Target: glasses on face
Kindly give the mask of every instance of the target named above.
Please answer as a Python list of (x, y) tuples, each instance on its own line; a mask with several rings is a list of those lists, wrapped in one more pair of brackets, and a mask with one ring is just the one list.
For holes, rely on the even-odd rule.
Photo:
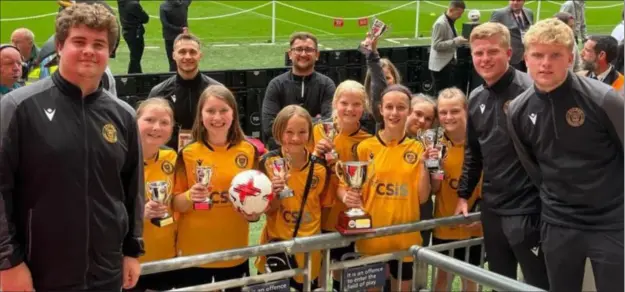
[(310, 47), (294, 47), (296, 48), (291, 48), (291, 51), (300, 54), (303, 52), (304, 52), (307, 54), (311, 54), (317, 51), (315, 50), (317, 49)]

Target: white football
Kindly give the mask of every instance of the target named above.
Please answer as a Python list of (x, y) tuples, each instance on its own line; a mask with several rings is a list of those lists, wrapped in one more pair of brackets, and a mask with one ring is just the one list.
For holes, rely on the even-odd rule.
[(273, 200), (274, 196), (271, 189), (271, 181), (265, 174), (257, 170), (246, 170), (236, 175), (231, 182), (231, 185), (229, 191), (229, 198), (234, 207), (238, 211), (248, 215), (264, 213), (270, 202)]
[(469, 19), (470, 20), (474, 22), (478, 22), (481, 16), (480, 11), (475, 9), (470, 11), (469, 11), (468, 15), (467, 15)]

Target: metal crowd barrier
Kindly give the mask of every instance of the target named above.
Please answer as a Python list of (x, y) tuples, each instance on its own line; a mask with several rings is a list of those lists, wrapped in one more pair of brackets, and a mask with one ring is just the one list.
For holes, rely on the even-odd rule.
[[(428, 263), (483, 285), (509, 291), (508, 287), (518, 287), (511, 290), (518, 291), (540, 291), (540, 289), (526, 285), (520, 285), (518, 281), (500, 276), (480, 268), (437, 253), (437, 251), (450, 250), (453, 257), (453, 249), (482, 244), (482, 238), (471, 239), (424, 248), (416, 246), (408, 250), (338, 262), (330, 263), (330, 248), (346, 247), (353, 242), (362, 239), (379, 237), (432, 229), (439, 226), (465, 224), (479, 221), (480, 213), (471, 213), (468, 217), (456, 216), (421, 221), (413, 223), (376, 228), (373, 233), (350, 236), (343, 236), (338, 233), (332, 233), (300, 238), (296, 238), (292, 240), (247, 247), (146, 263), (142, 264), (142, 274), (150, 274), (192, 267), (225, 260), (244, 259), (281, 252), (294, 253), (305, 253), (305, 266), (289, 270), (218, 282), (209, 283), (190, 287), (179, 288), (172, 291), (213, 291), (230, 288), (243, 287), (242, 291), (264, 291), (252, 289), (253, 285), (285, 280), (297, 275), (304, 275), (303, 291), (311, 291), (311, 251), (322, 251), (322, 264), (319, 279), (325, 279), (322, 283), (320, 290), (325, 291), (329, 288), (328, 283), (332, 283), (332, 270), (342, 270), (367, 265), (386, 262), (390, 260), (400, 260), (404, 257), (410, 256), (414, 257), (413, 280), (412, 286), (414, 291), (427, 288)], [(402, 265), (399, 264), (398, 279), (402, 278)], [(284, 291), (270, 287), (266, 287), (266, 291)]]

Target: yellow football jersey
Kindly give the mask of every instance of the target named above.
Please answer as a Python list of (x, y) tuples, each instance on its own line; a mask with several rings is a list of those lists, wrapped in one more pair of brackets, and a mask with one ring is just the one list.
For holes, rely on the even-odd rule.
[[(281, 199), (280, 205), (276, 211), (266, 214), (266, 222), (260, 237), (260, 244), (264, 244), (276, 240), (288, 240), (292, 239), (293, 233), (302, 202), (305, 185), (307, 179), (311, 161), (310, 160), (300, 169), (290, 169), (290, 176), (287, 181), (287, 186), (294, 191), (294, 196), (289, 198)], [(320, 234), (321, 230), (321, 214), (322, 206), (321, 197), (327, 184), (327, 171), (325, 165), (319, 163), (315, 163), (310, 188), (302, 216), (297, 237), (304, 237)], [(280, 158), (281, 154), (279, 150), (274, 150), (264, 155), (260, 161), (259, 168), (270, 177), (274, 177), (271, 167), (272, 160)], [(317, 277), (320, 269), (321, 257), (320, 252), (312, 252), (312, 279)], [(256, 267), (261, 273), (265, 273), (265, 256), (260, 256), (256, 262)], [(299, 253), (295, 255), (299, 267), (304, 267), (304, 253)], [(298, 276), (294, 279), (302, 284), (303, 276)]]
[[(462, 171), (464, 159), (464, 145), (454, 145), (449, 139), (443, 138), (442, 141), (447, 147), (446, 154), (442, 162), (442, 167), (445, 174), (439, 190), (436, 194), (434, 217), (439, 218), (453, 216), (455, 211), (458, 199), (457, 190)], [(473, 236), (472, 232), (464, 227), (456, 226), (445, 226), (443, 227), (438, 227), (434, 229), (434, 237), (446, 240), (456, 240), (467, 239)], [(470, 210), (481, 193), (481, 180), (467, 203)], [(480, 233), (475, 236), (482, 236)]]
[[(339, 214), (347, 209), (345, 205), (341, 201), (336, 199), (336, 192), (339, 182), (338, 178), (334, 173), (334, 165), (330, 165), (328, 169), (330, 174), (330, 180), (325, 193), (322, 197), (324, 207), (329, 206), (328, 210), (326, 213), (327, 215), (322, 218), (322, 230), (329, 231), (336, 231), (335, 227), (337, 223)], [(352, 133), (339, 133), (334, 139), (333, 143), (336, 151), (341, 161), (350, 161), (359, 160), (354, 156), (355, 151), (354, 147), (360, 142), (373, 136), (362, 129), (359, 129)], [(325, 138), (323, 131), (323, 127), (321, 123), (314, 125), (313, 131), (314, 143), (315, 145), (321, 140)]]
[[(399, 141), (384, 142), (380, 136), (376, 135), (359, 143), (356, 150), (359, 161), (372, 161), (368, 168), (370, 177), (362, 190), (363, 207), (365, 211), (371, 215), (373, 228), (415, 222), (420, 221), (420, 201), (418, 179), (424, 169), (420, 159), (424, 151), (422, 144), (411, 138), (405, 137)], [(356, 250), (365, 255), (374, 255), (408, 249), (413, 245), (423, 243), (419, 232), (403, 234), (364, 240), (356, 242)], [(403, 261), (412, 261), (409, 256)]]
[[(183, 195), (196, 183), (196, 166), (213, 166), (213, 172), (210, 184), (210, 197), (212, 201), (212, 208), (208, 210), (196, 210), (192, 209), (180, 214), (178, 225), (177, 247), (179, 256), (184, 256), (200, 254), (248, 246), (249, 223), (242, 215), (235, 210), (229, 199), (229, 190), (231, 182), (235, 175), (243, 171), (256, 168), (258, 159), (257, 150), (252, 144), (244, 140), (238, 144), (225, 147), (217, 147), (198, 141), (189, 144), (180, 151), (176, 166), (176, 172), (174, 194)], [(214, 268), (232, 267), (243, 263), (245, 259), (234, 260), (212, 263), (201, 267)]]
[[(138, 259), (141, 263), (145, 262), (168, 259), (172, 258), (176, 256), (176, 228), (177, 222), (162, 227), (158, 227), (152, 224), (149, 219), (144, 219), (143, 232), (143, 236), (145, 248), (145, 254)], [(176, 161), (177, 154), (174, 150), (167, 148), (161, 148), (154, 159), (144, 160), (144, 177), (146, 185), (145, 190), (145, 198), (146, 202), (152, 199), (148, 185), (152, 182), (162, 181), (166, 182), (168, 187), (167, 191), (173, 196), (174, 180), (174, 165)], [(171, 198), (168, 205), (168, 214), (173, 217), (172, 200)]]

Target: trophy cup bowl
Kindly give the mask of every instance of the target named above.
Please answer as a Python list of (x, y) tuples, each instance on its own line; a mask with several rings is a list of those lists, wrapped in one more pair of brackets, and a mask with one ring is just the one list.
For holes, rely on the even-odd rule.
[[(334, 122), (323, 122), (322, 124), (323, 132), (326, 138), (332, 142), (333, 142), (337, 134), (338, 134), (334, 126)], [(325, 153), (325, 157), (326, 161), (331, 161), (338, 160), (339, 156), (335, 149), (332, 149), (329, 153)]]
[(277, 158), (272, 161), (271, 166), (274, 176), (282, 177), (285, 181), (285, 185), (282, 191), (278, 194), (278, 198), (281, 199), (289, 198), (294, 196), (294, 191), (286, 185), (286, 177), (291, 167), (290, 163), (287, 159), (283, 158)]
[(442, 180), (444, 177), (444, 173), (441, 167), (440, 159), (443, 153), (443, 145), (440, 144), (439, 141), (443, 134), (443, 129), (428, 129), (420, 133), (419, 138), (426, 148), (435, 148), (439, 149), (439, 159), (429, 159), (429, 158), (425, 160), (425, 165), (431, 175), (431, 178), (437, 180)]
[[(355, 234), (368, 233), (372, 232), (372, 217), (360, 208), (351, 208), (339, 214), (337, 225), (336, 227), (337, 231), (343, 235), (351, 235)], [(345, 162), (338, 161), (335, 166), (335, 172), (341, 181), (346, 185), (353, 189), (361, 190), (368, 177), (368, 166), (370, 162), (353, 161)]]
[[(151, 200), (159, 203), (164, 205), (168, 205), (171, 198), (171, 192), (170, 194), (169, 184), (165, 181), (154, 181), (152, 182), (148, 182), (148, 189), (150, 193)], [(159, 218), (153, 218), (150, 220), (152, 224), (158, 227), (163, 227), (173, 223), (174, 222), (173, 218), (170, 214), (166, 213), (163, 217)]]
[[(203, 186), (208, 187), (210, 184), (213, 172), (213, 168), (210, 166), (196, 166), (196, 182), (203, 185)], [(205, 198), (205, 200), (198, 202), (193, 201), (193, 210), (210, 210), (212, 206), (212, 200), (209, 198)]]
[(372, 47), (371, 43), (374, 41), (379, 39), (382, 35), (388, 31), (389, 26), (380, 20), (378, 19), (374, 19), (369, 30), (367, 39), (359, 45), (358, 50), (365, 55), (369, 55), (372, 51)]

